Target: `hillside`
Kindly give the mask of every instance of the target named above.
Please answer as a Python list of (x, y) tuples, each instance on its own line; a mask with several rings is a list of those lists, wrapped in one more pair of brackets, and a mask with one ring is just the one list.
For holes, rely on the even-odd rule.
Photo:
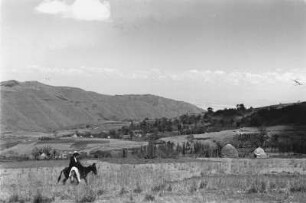
[(241, 123), (245, 126), (259, 126), (263, 125), (267, 126), (278, 125), (288, 124), (301, 125), (305, 125), (306, 123), (306, 102), (298, 102), (300, 103), (295, 103), (275, 105), (264, 107), (258, 108), (254, 110), (251, 114), (247, 114), (241, 121)]
[(50, 131), (83, 124), (96, 124), (107, 121), (117, 121), (130, 119), (137, 120), (148, 118), (175, 117), (185, 113), (201, 113), (203, 110), (191, 104), (183, 102), (152, 95), (115, 95), (117, 96), (104, 95), (71, 87), (56, 87), (47, 85), (37, 82), (21, 82), (11, 81), (1, 82), (1, 131), (15, 131), (19, 130), (30, 131)]

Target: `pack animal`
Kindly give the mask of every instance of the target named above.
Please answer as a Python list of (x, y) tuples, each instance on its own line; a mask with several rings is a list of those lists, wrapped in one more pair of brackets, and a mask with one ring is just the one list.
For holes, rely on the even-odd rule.
[[(91, 172), (93, 172), (96, 176), (97, 174), (96, 162), (91, 165), (86, 167), (82, 166), (79, 167), (80, 179), (84, 179), (86, 183), (87, 184), (88, 184), (87, 177), (87, 175)], [(69, 167), (64, 168), (61, 172), (58, 178), (57, 184), (61, 179), (62, 174), (64, 174), (63, 184), (65, 184), (67, 180), (69, 177), (69, 172), (70, 174)]]

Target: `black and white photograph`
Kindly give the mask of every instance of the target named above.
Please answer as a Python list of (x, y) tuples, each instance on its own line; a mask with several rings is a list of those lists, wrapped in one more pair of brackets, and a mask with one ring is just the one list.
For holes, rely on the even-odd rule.
[(37, 203), (137, 203), (144, 202), (167, 203), (260, 203), (292, 202), (301, 203), (306, 201), (306, 0), (0, 0), (0, 203), (26, 202)]

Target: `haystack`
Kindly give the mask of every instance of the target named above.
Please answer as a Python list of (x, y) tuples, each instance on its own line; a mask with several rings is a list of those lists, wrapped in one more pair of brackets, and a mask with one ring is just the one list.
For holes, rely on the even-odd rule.
[(238, 152), (236, 148), (232, 145), (230, 144), (228, 144), (224, 146), (221, 151), (221, 156), (225, 158), (237, 158), (238, 156)]
[(47, 158), (47, 155), (44, 153), (42, 153), (39, 157), (40, 160), (43, 160)]
[(257, 147), (259, 148), (255, 149), (253, 153), (254, 153), (255, 158), (267, 158), (267, 154), (265, 153), (264, 149), (260, 148), (262, 147)]

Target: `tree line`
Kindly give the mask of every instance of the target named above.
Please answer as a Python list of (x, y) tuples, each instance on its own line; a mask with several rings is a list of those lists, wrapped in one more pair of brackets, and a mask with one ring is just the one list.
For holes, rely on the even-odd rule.
[(241, 117), (248, 112), (250, 112), (254, 109), (252, 107), (248, 109), (242, 104), (237, 104), (236, 108), (232, 108), (214, 111), (213, 108), (209, 107), (206, 112), (198, 114), (191, 114), (187, 113), (175, 118), (162, 118), (152, 119), (146, 118), (139, 122), (133, 121), (130, 122), (130, 125), (121, 127), (121, 128), (116, 130), (114, 129), (110, 130), (108, 134), (113, 138), (122, 138), (122, 135), (130, 135), (131, 139), (136, 136), (135, 133), (136, 131), (143, 135), (148, 135), (152, 136), (161, 135), (180, 135), (199, 134), (207, 132), (216, 131), (220, 131), (225, 129), (234, 128), (240, 127), (240, 122), (238, 117)]

